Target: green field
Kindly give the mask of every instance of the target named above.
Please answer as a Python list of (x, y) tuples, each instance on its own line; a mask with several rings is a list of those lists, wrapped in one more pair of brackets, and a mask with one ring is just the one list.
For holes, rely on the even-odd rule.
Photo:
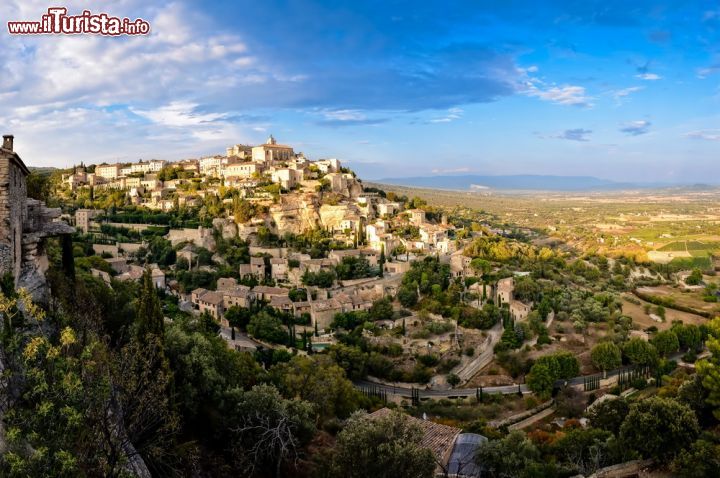
[(697, 241), (689, 240), (691, 241), (675, 241), (665, 245), (657, 250), (662, 251), (684, 251), (686, 250), (690, 252), (697, 250), (710, 250), (718, 248), (718, 244), (709, 242), (708, 243)]
[(691, 240), (687, 241), (675, 241), (665, 245), (657, 250), (669, 252), (674, 251), (687, 251), (695, 258), (707, 258), (707, 256), (712, 254), (720, 248), (720, 243), (716, 242), (706, 242)]
[(693, 254), (693, 257), (689, 258), (674, 258), (670, 263), (671, 269), (676, 270), (689, 270), (697, 268), (703, 270), (707, 270), (712, 268), (712, 264), (710, 259), (707, 255), (698, 257)]

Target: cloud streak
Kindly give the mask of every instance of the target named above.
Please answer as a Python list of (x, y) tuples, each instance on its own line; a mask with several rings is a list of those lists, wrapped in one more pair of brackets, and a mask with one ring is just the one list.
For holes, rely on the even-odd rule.
[(561, 139), (565, 140), (581, 142), (585, 142), (589, 141), (588, 135), (592, 134), (592, 130), (580, 128), (566, 130), (558, 136), (555, 136), (556, 139)]
[(651, 125), (650, 121), (643, 120), (639, 120), (626, 123), (620, 127), (619, 131), (627, 135), (632, 136), (638, 136), (643, 135), (648, 133)]
[(720, 129), (706, 129), (704, 130), (700, 130), (689, 132), (684, 135), (686, 138), (702, 140), (711, 141), (720, 141)]

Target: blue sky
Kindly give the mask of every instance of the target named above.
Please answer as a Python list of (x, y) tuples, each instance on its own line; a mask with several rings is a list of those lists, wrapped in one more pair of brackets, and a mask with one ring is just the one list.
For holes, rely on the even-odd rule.
[[(711, 174), (720, 153), (720, 6), (719, 2), (522, 1), (364, 1), (174, 1), (123, 0), (112, 2), (65, 2), (72, 14), (84, 9), (149, 20), (153, 32), (149, 37), (109, 38), (82, 36), (10, 37), (4, 30), (0, 55), (1, 130), (15, 133), (17, 149), (30, 165), (66, 166), (75, 163), (153, 158), (178, 159), (222, 152), (229, 143), (262, 143), (269, 133), (313, 158), (338, 157), (366, 178), (450, 174), (540, 174), (589, 175), (618, 180), (677, 182), (719, 182)], [(37, 20), (49, 5), (46, 1), (4, 1), (0, 10), (3, 20)]]

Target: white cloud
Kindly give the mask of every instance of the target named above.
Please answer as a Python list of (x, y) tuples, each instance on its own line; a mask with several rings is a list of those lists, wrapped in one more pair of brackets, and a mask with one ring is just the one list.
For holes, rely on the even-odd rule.
[(588, 96), (584, 87), (574, 85), (552, 86), (544, 86), (538, 81), (530, 81), (525, 92), (528, 96), (537, 97), (542, 100), (564, 105), (587, 107), (592, 107), (592, 97)]
[(630, 87), (614, 91), (612, 94), (613, 98), (620, 104), (631, 95), (635, 93), (644, 89), (644, 86), (637, 86), (633, 87)]
[(712, 141), (720, 141), (720, 129), (707, 129), (705, 130), (699, 130), (686, 133), (685, 137), (693, 139), (698, 139)]
[(447, 110), (447, 114), (443, 116), (434, 118), (429, 120), (430, 123), (447, 123), (462, 118), (463, 109), (455, 107)]
[[(27, 163), (63, 166), (80, 160), (115, 159), (132, 159), (150, 154), (171, 158), (221, 151), (228, 142), (247, 141), (266, 125), (253, 120), (237, 121), (235, 111), (246, 97), (253, 99), (254, 89), (269, 84), (304, 81), (301, 75), (288, 74), (260, 61), (239, 34), (219, 32), (198, 12), (175, 2), (147, 2), (143, 0), (124, 0), (93, 11), (148, 20), (151, 25), (151, 35), (134, 37), (62, 36), (12, 37), (5, 33), (0, 58), (0, 100), (3, 104), (0, 128), (17, 135), (18, 150)], [(37, 20), (47, 9), (47, 1), (19, 0), (0, 3), (0, 16), (10, 20)], [(85, 1), (71, 0), (63, 3), (71, 14), (80, 12), (88, 6)], [(239, 87), (245, 95), (240, 99), (237, 94)]]
[(164, 106), (151, 110), (144, 110), (129, 108), (133, 113), (146, 118), (157, 124), (173, 127), (198, 126), (224, 119), (228, 115), (223, 113), (212, 113), (202, 114), (195, 112), (199, 105), (195, 103), (176, 101)]
[(327, 110), (323, 111), (323, 115), (327, 120), (340, 121), (362, 121), (367, 119), (367, 116), (362, 112), (358, 110), (344, 109), (339, 110)]
[(654, 73), (649, 73), (645, 72), (647, 73), (642, 73), (635, 75), (635, 77), (643, 80), (650, 81), (656, 81), (662, 79), (662, 76), (659, 75)]

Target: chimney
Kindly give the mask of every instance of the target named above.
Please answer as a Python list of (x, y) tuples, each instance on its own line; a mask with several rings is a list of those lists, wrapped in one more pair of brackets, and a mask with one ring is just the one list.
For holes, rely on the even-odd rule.
[(3, 142), (2, 146), (3, 148), (12, 152), (13, 150), (13, 144), (14, 136), (12, 135), (3, 135)]

